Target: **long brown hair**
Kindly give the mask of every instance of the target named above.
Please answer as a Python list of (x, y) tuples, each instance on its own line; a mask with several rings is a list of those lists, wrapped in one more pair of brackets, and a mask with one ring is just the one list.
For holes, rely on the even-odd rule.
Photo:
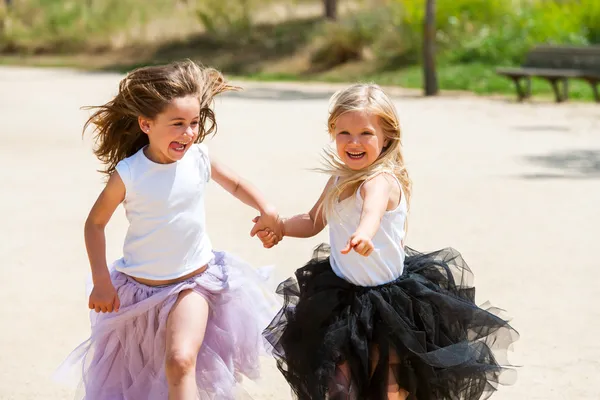
[(148, 136), (139, 128), (138, 117), (142, 116), (152, 120), (165, 109), (174, 98), (193, 96), (197, 97), (200, 103), (199, 124), (199, 133), (196, 143), (202, 142), (206, 136), (216, 131), (217, 124), (212, 106), (214, 97), (218, 94), (226, 91), (240, 89), (226, 82), (222, 74), (215, 69), (202, 67), (189, 60), (164, 65), (144, 67), (133, 70), (120, 82), (118, 94), (110, 101), (103, 105), (84, 107), (84, 109), (96, 110), (86, 122), (83, 129), (84, 134), (90, 125), (94, 125), (95, 155), (104, 163), (103, 173), (110, 175), (119, 161), (132, 155), (149, 143)]
[(401, 184), (408, 205), (410, 201), (412, 184), (406, 168), (402, 151), (401, 132), (398, 116), (394, 105), (391, 100), (379, 86), (374, 84), (355, 84), (334, 94), (330, 101), (330, 109), (328, 121), (328, 131), (334, 140), (333, 135), (337, 119), (343, 114), (353, 111), (367, 111), (378, 117), (381, 128), (389, 143), (382, 151), (378, 159), (371, 165), (363, 170), (357, 171), (348, 168), (334, 151), (327, 149), (325, 156), (325, 166), (320, 171), (339, 177), (338, 183), (326, 194), (323, 204), (326, 214), (332, 210), (340, 195), (347, 187), (352, 187), (356, 191), (361, 183), (382, 172), (387, 172), (397, 177)]

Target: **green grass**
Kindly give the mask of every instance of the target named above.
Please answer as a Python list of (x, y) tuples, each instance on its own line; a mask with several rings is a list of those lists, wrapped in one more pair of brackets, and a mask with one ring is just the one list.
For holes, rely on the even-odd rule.
[[(438, 82), (442, 91), (466, 91), (481, 95), (492, 95), (501, 94), (516, 98), (516, 91), (512, 81), (495, 73), (495, 66), (479, 64), (464, 64), (462, 65), (446, 65), (438, 66)], [(301, 82), (306, 81), (314, 81), (340, 83), (363, 81), (375, 82), (383, 86), (396, 86), (414, 89), (422, 89), (422, 68), (418, 66), (413, 66), (394, 71), (363, 73), (337, 74), (329, 72), (312, 75), (300, 75), (288, 73), (259, 73), (235, 76), (237, 78), (268, 82), (279, 81)], [(569, 98), (573, 100), (590, 101), (594, 100), (593, 92), (589, 84), (583, 81), (569, 80)], [(554, 94), (551, 85), (544, 79), (532, 78), (532, 98), (554, 99)]]
[[(441, 90), (452, 90), (467, 91), (483, 95), (500, 94), (516, 95), (516, 91), (512, 81), (495, 73), (495, 66), (479, 64), (461, 64), (463, 65), (440, 66), (438, 70), (438, 80)], [(369, 78), (384, 85), (397, 85), (409, 88), (422, 88), (422, 67), (410, 67), (401, 71), (373, 74)], [(569, 80), (569, 94), (571, 99), (584, 100), (593, 100), (593, 91), (588, 83), (575, 80)], [(553, 96), (552, 86), (544, 79), (533, 78), (532, 83), (532, 96)]]

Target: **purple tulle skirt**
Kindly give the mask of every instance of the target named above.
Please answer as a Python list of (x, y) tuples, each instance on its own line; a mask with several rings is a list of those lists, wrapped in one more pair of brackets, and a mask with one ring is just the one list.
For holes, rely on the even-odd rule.
[(78, 397), (90, 400), (115, 400), (168, 399), (168, 389), (164, 369), (165, 359), (165, 333), (167, 318), (180, 292), (191, 289), (205, 297), (211, 309), (203, 344), (198, 355), (196, 375), (199, 399), (233, 399), (240, 388), (238, 384), (243, 376), (254, 379), (259, 377), (259, 357), (264, 350), (261, 332), (277, 312), (278, 305), (274, 295), (269, 293), (265, 283), (266, 279), (250, 266), (226, 253), (215, 251), (215, 256), (205, 272), (177, 284), (154, 287), (141, 284), (123, 273), (113, 271), (111, 277), (119, 295), (121, 306), (119, 312), (101, 314), (91, 313), (91, 337), (75, 349), (59, 369), (58, 376), (65, 378), (77, 367), (82, 395)]

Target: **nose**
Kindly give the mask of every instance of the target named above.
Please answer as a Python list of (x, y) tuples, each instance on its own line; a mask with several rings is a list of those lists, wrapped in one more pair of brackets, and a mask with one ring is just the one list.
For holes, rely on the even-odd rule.
[(190, 136), (188, 137), (192, 137), (194, 136), (194, 132), (192, 127), (190, 126), (189, 125), (185, 131), (185, 135)]

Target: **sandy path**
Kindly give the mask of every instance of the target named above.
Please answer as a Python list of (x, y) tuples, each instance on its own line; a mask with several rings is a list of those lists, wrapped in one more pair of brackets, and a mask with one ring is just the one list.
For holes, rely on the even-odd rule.
[[(402, 117), (407, 162), (415, 184), (408, 245), (426, 251), (450, 245), (460, 250), (475, 273), (479, 301), (488, 300), (508, 310), (522, 336), (512, 360), (522, 365), (517, 385), (501, 390), (493, 399), (599, 399), (600, 347), (598, 339), (600, 312), (594, 302), (600, 281), (594, 249), (600, 230), (600, 106), (576, 104), (520, 104), (466, 96), (429, 99), (405, 96), (401, 90), (395, 100)], [(101, 188), (101, 178), (88, 141), (81, 141), (80, 130), (86, 114), (79, 106), (104, 102), (114, 93), (120, 76), (69, 71), (0, 68), (0, 209), (3, 218), (0, 227), (0, 321), (0, 399), (72, 399), (73, 390), (54, 383), (49, 376), (67, 353), (89, 333), (84, 283), (88, 270), (82, 235), (83, 220)], [(307, 170), (317, 165), (320, 147), (328, 141), (324, 132), (329, 86), (269, 85), (247, 84), (246, 92), (225, 97), (216, 102), (220, 133), (208, 143), (211, 151), (260, 187), (285, 214), (308, 210), (318, 195), (326, 178)], [(215, 247), (237, 253), (255, 265), (276, 264), (278, 277), (283, 278), (307, 259), (313, 246), (326, 238), (324, 234), (306, 241), (287, 239), (273, 251), (265, 251), (248, 234), (254, 213), (212, 185), (207, 205), (210, 230)], [(265, 360), (264, 378), (260, 385), (247, 384), (256, 399), (289, 399), (289, 390), (269, 360)], [(108, 229), (108, 258), (118, 258), (127, 223), (120, 209)]]

